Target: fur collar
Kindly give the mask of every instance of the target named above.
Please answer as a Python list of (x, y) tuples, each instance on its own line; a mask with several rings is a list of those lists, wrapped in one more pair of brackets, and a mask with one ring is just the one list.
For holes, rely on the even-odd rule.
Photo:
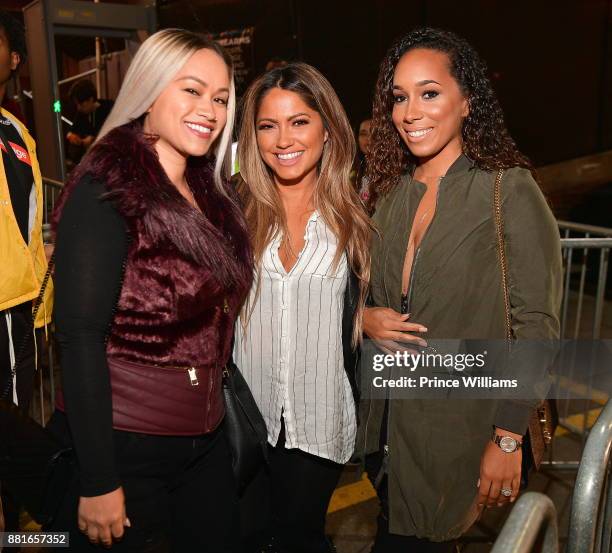
[(181, 195), (168, 178), (160, 164), (151, 139), (143, 134), (140, 123), (133, 122), (114, 129), (95, 145), (71, 175), (55, 210), (53, 223), (55, 228), (70, 192), (87, 174), (96, 180), (105, 182), (107, 192), (102, 198), (110, 200), (126, 221), (131, 233), (141, 228), (155, 243), (172, 245), (185, 257), (217, 274), (222, 283), (233, 285), (250, 282), (252, 271), (252, 259), (245, 222), (232, 188), (226, 186), (226, 196), (218, 191), (213, 179), (213, 161), (205, 158), (190, 158), (187, 171), (187, 181), (202, 212), (194, 209)]

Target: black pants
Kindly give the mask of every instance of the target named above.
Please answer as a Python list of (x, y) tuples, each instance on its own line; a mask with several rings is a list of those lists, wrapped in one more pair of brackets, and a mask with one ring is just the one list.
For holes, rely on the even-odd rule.
[[(18, 355), (20, 347), (24, 344), (24, 339), (32, 330), (32, 305), (30, 301), (4, 311), (0, 311), (0, 396), (8, 389), (7, 400), (12, 401), (12, 387), (11, 366), (9, 352), (9, 331), (7, 325), (6, 314), (10, 313), (12, 321), (12, 329), (11, 333), (15, 355)], [(35, 372), (35, 355), (34, 336), (27, 340), (17, 370), (17, 393), (19, 405), (24, 411), (28, 412), (32, 397)]]
[[(197, 438), (187, 437), (157, 436), (115, 431), (114, 442), (118, 469), (126, 499), (126, 512), (132, 528), (126, 528), (124, 540), (114, 544), (111, 551), (118, 553), (233, 553), (239, 551), (239, 518), (237, 493), (232, 468), (231, 456), (222, 428), (212, 433)], [(95, 553), (95, 549), (77, 527), (77, 511), (79, 498), (78, 481), (76, 476), (57, 518), (48, 530), (70, 532), (71, 551)], [(48, 426), (57, 434), (67, 432), (65, 415), (56, 412)]]
[(277, 549), (284, 553), (328, 553), (330, 546), (325, 534), (325, 521), (328, 505), (342, 471), (343, 465), (294, 449), (284, 448), (285, 437), (284, 426), (276, 447), (270, 447), (271, 520), (271, 532)]
[[(17, 356), (25, 338), (32, 328), (32, 305), (30, 301), (0, 312), (0, 397), (6, 392), (5, 399), (12, 403), (13, 391), (11, 365), (9, 351), (10, 337), (12, 337), (14, 351)], [(27, 341), (17, 368), (17, 394), (19, 407), (27, 414), (32, 399), (35, 371), (35, 356), (34, 335)], [(0, 483), (1, 500), (3, 504), (6, 531), (19, 531), (19, 507), (7, 492), (2, 492)], [(6, 318), (6, 313), (10, 313), (12, 321), (10, 336)]]

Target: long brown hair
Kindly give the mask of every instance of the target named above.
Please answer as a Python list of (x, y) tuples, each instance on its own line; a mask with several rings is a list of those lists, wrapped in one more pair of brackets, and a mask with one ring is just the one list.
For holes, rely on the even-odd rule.
[(490, 171), (518, 166), (534, 171), (531, 163), (518, 149), (506, 128), (502, 111), (486, 73), (486, 65), (471, 45), (452, 32), (430, 28), (421, 28), (409, 32), (394, 43), (388, 51), (381, 65), (374, 98), (371, 144), (367, 159), (368, 163), (367, 174), (370, 184), (369, 208), (373, 209), (378, 198), (388, 193), (399, 181), (400, 176), (416, 161), (402, 141), (392, 121), (393, 96), (392, 88), (395, 69), (399, 61), (408, 51), (418, 48), (430, 49), (447, 54), (450, 64), (450, 71), (469, 103), (469, 114), (464, 121), (462, 129), (463, 151), (479, 168)]
[(265, 248), (279, 232), (287, 236), (288, 230), (285, 212), (271, 172), (261, 157), (257, 142), (256, 119), (263, 98), (270, 90), (277, 88), (297, 93), (310, 108), (318, 112), (328, 133), (328, 138), (320, 161), (317, 184), (314, 193), (314, 205), (337, 238), (338, 244), (334, 265), (338, 263), (342, 255), (346, 252), (349, 265), (359, 279), (360, 294), (353, 332), (353, 345), (357, 344), (361, 335), (362, 315), (370, 277), (370, 256), (369, 249), (371, 225), (364, 207), (351, 183), (350, 173), (355, 153), (355, 143), (352, 130), (345, 112), (332, 86), (318, 70), (306, 63), (291, 63), (260, 76), (248, 89), (243, 100), (242, 121), (238, 145), (238, 157), (243, 184), (240, 188), (247, 222), (252, 242), (256, 267), (260, 267)]

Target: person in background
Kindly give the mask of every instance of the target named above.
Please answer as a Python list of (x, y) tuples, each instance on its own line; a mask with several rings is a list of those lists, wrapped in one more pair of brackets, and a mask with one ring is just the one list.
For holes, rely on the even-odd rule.
[[(367, 173), (370, 180), (370, 202), (375, 208), (373, 221), (380, 233), (373, 238), (371, 292), (372, 304), (364, 312), (364, 332), (382, 348), (395, 348), (395, 342), (409, 347), (462, 342), (462, 347), (488, 350), (490, 366), (512, 341), (508, 365), (513, 376), (523, 384), (525, 375), (545, 372), (555, 354), (554, 341), (558, 338), (562, 275), (560, 239), (557, 224), (532, 174), (532, 165), (512, 141), (480, 56), (465, 40), (448, 31), (426, 28), (411, 31), (393, 44), (381, 65), (373, 109), (372, 134)], [(502, 506), (517, 499), (524, 464), (532, 455), (526, 438), (529, 421), (537, 403), (536, 399), (497, 399), (483, 392), (482, 399), (399, 399), (370, 401), (363, 422), (366, 452), (374, 453), (378, 465), (369, 467), (383, 505), (373, 553), (408, 551), (415, 553), (450, 553), (456, 541), (475, 521), (485, 507)], [(503, 216), (503, 229), (496, 224), (494, 192), (501, 176), (498, 201)], [(524, 357), (535, 340), (542, 345), (536, 357)], [(409, 323), (422, 327), (415, 335)]]
[(0, 87), (2, 90), (2, 98), (0, 101), (0, 106), (9, 112), (25, 125), (25, 120), (19, 103), (6, 94), (7, 87), (12, 79), (16, 78), (18, 69), (24, 62), (26, 58), (26, 51), (25, 38), (22, 25), (11, 15), (6, 10), (0, 10), (0, 40), (7, 48), (3, 48), (2, 55), (0, 62)]
[[(47, 266), (42, 234), (43, 206), (42, 179), (37, 159), (35, 142), (23, 124), (7, 110), (0, 108), (0, 249), (2, 256), (0, 267), (0, 398), (12, 401), (27, 414), (32, 397), (36, 364), (35, 338), (32, 329), (33, 325), (40, 327), (50, 321), (52, 308), (51, 300), (52, 292), (49, 283), (36, 322), (32, 318), (33, 300), (38, 297)], [(7, 83), (26, 58), (23, 26), (4, 10), (0, 10), (0, 106), (4, 98)], [(18, 508), (5, 496), (5, 514), (6, 530), (18, 530)], [(17, 372), (13, 374), (15, 359), (21, 349), (24, 344)], [(32, 338), (24, 341), (29, 334)]]
[(238, 201), (228, 183), (230, 167), (229, 151), (235, 108), (232, 58), (216, 43), (198, 34), (179, 29), (165, 29), (150, 36), (139, 48), (129, 68), (114, 107), (92, 148), (72, 174), (53, 214), (56, 233), (56, 327), (62, 367), (63, 396), (58, 394), (56, 409), (47, 427), (62, 441), (74, 447), (79, 467), (51, 530), (70, 531), (72, 551), (91, 551), (90, 541), (124, 552), (171, 551), (237, 552), (239, 535), (238, 495), (223, 422), (225, 412), (221, 373), (230, 355), (235, 320), (251, 285), (253, 268), (246, 226)]
[(69, 152), (69, 158), (76, 164), (92, 144), (100, 131), (113, 106), (112, 100), (97, 99), (97, 92), (94, 83), (88, 79), (84, 79), (75, 82), (70, 89), (69, 95), (77, 110), (72, 127), (66, 136), (70, 145)]
[(351, 175), (354, 180), (356, 190), (363, 201), (367, 202), (369, 195), (367, 181), (365, 174), (366, 164), (366, 157), (370, 147), (371, 129), (372, 120), (369, 118), (362, 121), (359, 125), (357, 132), (357, 142), (358, 150)]
[(355, 152), (353, 134), (342, 105), (329, 82), (315, 68), (303, 63), (292, 63), (265, 73), (245, 93), (238, 155), (244, 184), (240, 190), (254, 251), (256, 270), (255, 283), (236, 329), (234, 355), (266, 421), (270, 449), (271, 533), (273, 550), (284, 553), (325, 553), (333, 550), (324, 533), (326, 509), (344, 464), (352, 457), (356, 432), (356, 407), (357, 393), (356, 350), (361, 338), (361, 321), (369, 277), (369, 245), (371, 229), (367, 215), (348, 177)]

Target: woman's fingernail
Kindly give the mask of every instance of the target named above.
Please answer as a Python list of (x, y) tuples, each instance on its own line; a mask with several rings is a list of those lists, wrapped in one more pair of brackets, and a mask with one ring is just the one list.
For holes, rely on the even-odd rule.
[(422, 332), (426, 332), (429, 330), (426, 327), (422, 326), (421, 326), (419, 330)]
[(129, 519), (129, 518), (126, 517), (125, 521), (124, 522), (124, 526), (129, 527), (131, 527), (131, 523)]
[(511, 503), (515, 502), (515, 498), (511, 498), (510, 500), (510, 504)]
[(480, 487), (480, 479), (478, 479), (476, 486), (476, 487)]

